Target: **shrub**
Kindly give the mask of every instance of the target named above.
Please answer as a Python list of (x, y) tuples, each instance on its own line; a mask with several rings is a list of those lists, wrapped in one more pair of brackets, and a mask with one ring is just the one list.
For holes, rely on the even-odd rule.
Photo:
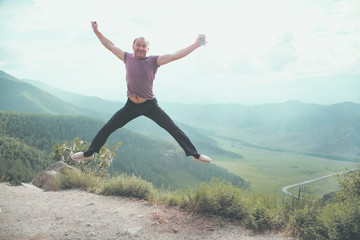
[(155, 189), (149, 200), (152, 203), (160, 203), (165, 204), (169, 206), (183, 206), (184, 202), (184, 194), (183, 192), (178, 190), (176, 191), (166, 190), (162, 188), (160, 189)]
[(295, 209), (292, 213), (290, 217), (290, 221), (289, 225), (293, 231), (294, 234), (301, 237), (305, 239), (313, 240), (312, 239), (316, 240), (320, 239), (324, 239), (322, 228), (319, 224), (317, 217), (320, 213), (318, 208), (314, 206), (309, 205), (305, 205), (305, 207), (301, 209), (302, 208)]
[(360, 199), (349, 199), (343, 202), (329, 203), (324, 207), (323, 212), (319, 218), (327, 234), (327, 239), (341, 239), (345, 240), (360, 239)]
[(100, 178), (94, 175), (94, 173), (90, 172), (86, 173), (72, 169), (64, 169), (64, 171), (57, 179), (58, 184), (61, 189), (69, 189), (78, 188), (86, 191), (93, 192), (98, 192), (101, 187), (102, 178)]
[(344, 174), (340, 175), (337, 176), (337, 181), (339, 185), (339, 189), (337, 192), (337, 196), (339, 200), (348, 198), (349, 197), (353, 197), (360, 198), (360, 164), (357, 168)]
[(131, 177), (127, 175), (121, 175), (116, 178), (111, 179), (106, 182), (100, 194), (105, 195), (114, 195), (119, 196), (134, 197), (140, 199), (149, 199), (155, 190), (152, 183), (146, 181), (140, 178), (133, 175)]
[(107, 177), (108, 175), (108, 169), (110, 166), (116, 150), (121, 144), (121, 141), (109, 149), (106, 145), (102, 147), (96, 157), (92, 159), (79, 161), (75, 161), (71, 159), (71, 154), (78, 152), (84, 152), (89, 148), (89, 143), (82, 140), (76, 137), (69, 146), (66, 142), (62, 144), (57, 143), (53, 148), (52, 154), (55, 161), (62, 161), (81, 170), (81, 171), (85, 172), (92, 171), (96, 176)]
[(293, 233), (305, 239), (342, 239), (346, 240), (355, 239), (360, 239), (360, 170), (358, 168), (343, 175), (338, 176), (339, 189), (335, 193), (331, 194), (332, 197), (325, 201), (323, 199), (318, 202), (311, 202), (299, 201), (301, 204), (296, 204), (294, 209), (291, 213), (289, 226), (293, 229)]
[(357, 168), (344, 174), (338, 176), (337, 180), (339, 184), (339, 188), (336, 192), (334, 198), (324, 206), (322, 214), (319, 218), (326, 231), (327, 235), (327, 239), (360, 239), (360, 170), (359, 165)]
[(247, 214), (245, 220), (244, 218), (244, 222), (247, 228), (251, 229), (257, 232), (263, 232), (272, 229), (271, 224), (270, 225), (271, 221), (270, 211), (264, 207), (259, 207), (253, 206), (247, 210)]
[(236, 219), (242, 219), (244, 214), (243, 204), (242, 199), (242, 191), (240, 188), (234, 187), (231, 183), (224, 180), (216, 179), (213, 178), (210, 183), (201, 183), (199, 187), (193, 191), (189, 191), (187, 195), (184, 203), (186, 207), (192, 210), (199, 212), (212, 214), (221, 216), (230, 217)]
[(275, 230), (279, 230), (285, 225), (284, 220), (279, 213), (279, 206), (277, 202), (277, 198), (268, 194), (264, 193), (252, 193), (247, 199), (246, 210), (246, 216), (243, 221), (248, 228), (253, 230), (257, 232), (261, 232)]

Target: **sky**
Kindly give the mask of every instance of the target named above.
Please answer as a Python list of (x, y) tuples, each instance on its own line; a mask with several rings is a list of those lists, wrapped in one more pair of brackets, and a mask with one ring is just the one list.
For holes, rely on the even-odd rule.
[(159, 101), (168, 102), (201, 103), (236, 103), (246, 105), (283, 102), (291, 100), (297, 100), (308, 103), (331, 104), (348, 101), (360, 103), (360, 0), (223, 0), (219, 1), (205, 0), (183, 0), (179, 1), (163, 0), (136, 0), (132, 1), (112, 0), (0, 0), (0, 70), (21, 79), (28, 79), (40, 81), (54, 87), (89, 96), (97, 96), (107, 100), (126, 101), (125, 64), (102, 46), (92, 30), (90, 21), (97, 21), (101, 32), (124, 51), (132, 52), (132, 42), (136, 37), (143, 36), (150, 41), (149, 55), (160, 55), (174, 52), (192, 44), (199, 34), (206, 34), (208, 44), (197, 49), (185, 58), (161, 66), (158, 70), (154, 84), (154, 92)]

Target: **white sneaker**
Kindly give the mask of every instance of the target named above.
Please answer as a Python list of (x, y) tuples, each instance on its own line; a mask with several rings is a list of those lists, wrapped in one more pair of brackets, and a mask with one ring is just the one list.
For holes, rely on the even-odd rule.
[(85, 160), (92, 159), (94, 158), (94, 154), (90, 156), (86, 157), (84, 156), (84, 152), (78, 152), (74, 154), (71, 157), (72, 160), (76, 161)]
[(211, 158), (205, 155), (200, 154), (200, 157), (198, 159), (194, 157), (193, 158), (194, 161), (202, 163), (207, 164), (211, 162)]

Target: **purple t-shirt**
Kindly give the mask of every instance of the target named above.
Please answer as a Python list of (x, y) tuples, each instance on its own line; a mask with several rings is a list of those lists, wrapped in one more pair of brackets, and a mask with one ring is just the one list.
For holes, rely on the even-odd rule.
[(153, 90), (153, 82), (155, 78), (155, 75), (159, 66), (158, 66), (157, 62), (158, 56), (150, 56), (140, 60), (135, 58), (134, 55), (127, 52), (124, 53), (126, 71), (127, 93), (127, 97), (137, 96), (148, 99), (154, 99), (155, 97)]

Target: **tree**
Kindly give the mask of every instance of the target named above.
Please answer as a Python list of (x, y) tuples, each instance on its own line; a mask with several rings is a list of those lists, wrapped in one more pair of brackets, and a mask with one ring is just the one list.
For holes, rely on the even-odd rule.
[(89, 143), (80, 139), (81, 138), (75, 138), (69, 146), (67, 142), (61, 144), (57, 143), (52, 149), (52, 153), (54, 161), (62, 161), (81, 170), (81, 171), (86, 172), (91, 171), (97, 176), (106, 177), (108, 174), (108, 170), (114, 157), (116, 153), (115, 152), (122, 143), (120, 142), (115, 145), (109, 149), (106, 145), (102, 147), (97, 155), (92, 159), (79, 161), (75, 161), (71, 159), (71, 155), (77, 152), (83, 152), (87, 150), (89, 146)]

